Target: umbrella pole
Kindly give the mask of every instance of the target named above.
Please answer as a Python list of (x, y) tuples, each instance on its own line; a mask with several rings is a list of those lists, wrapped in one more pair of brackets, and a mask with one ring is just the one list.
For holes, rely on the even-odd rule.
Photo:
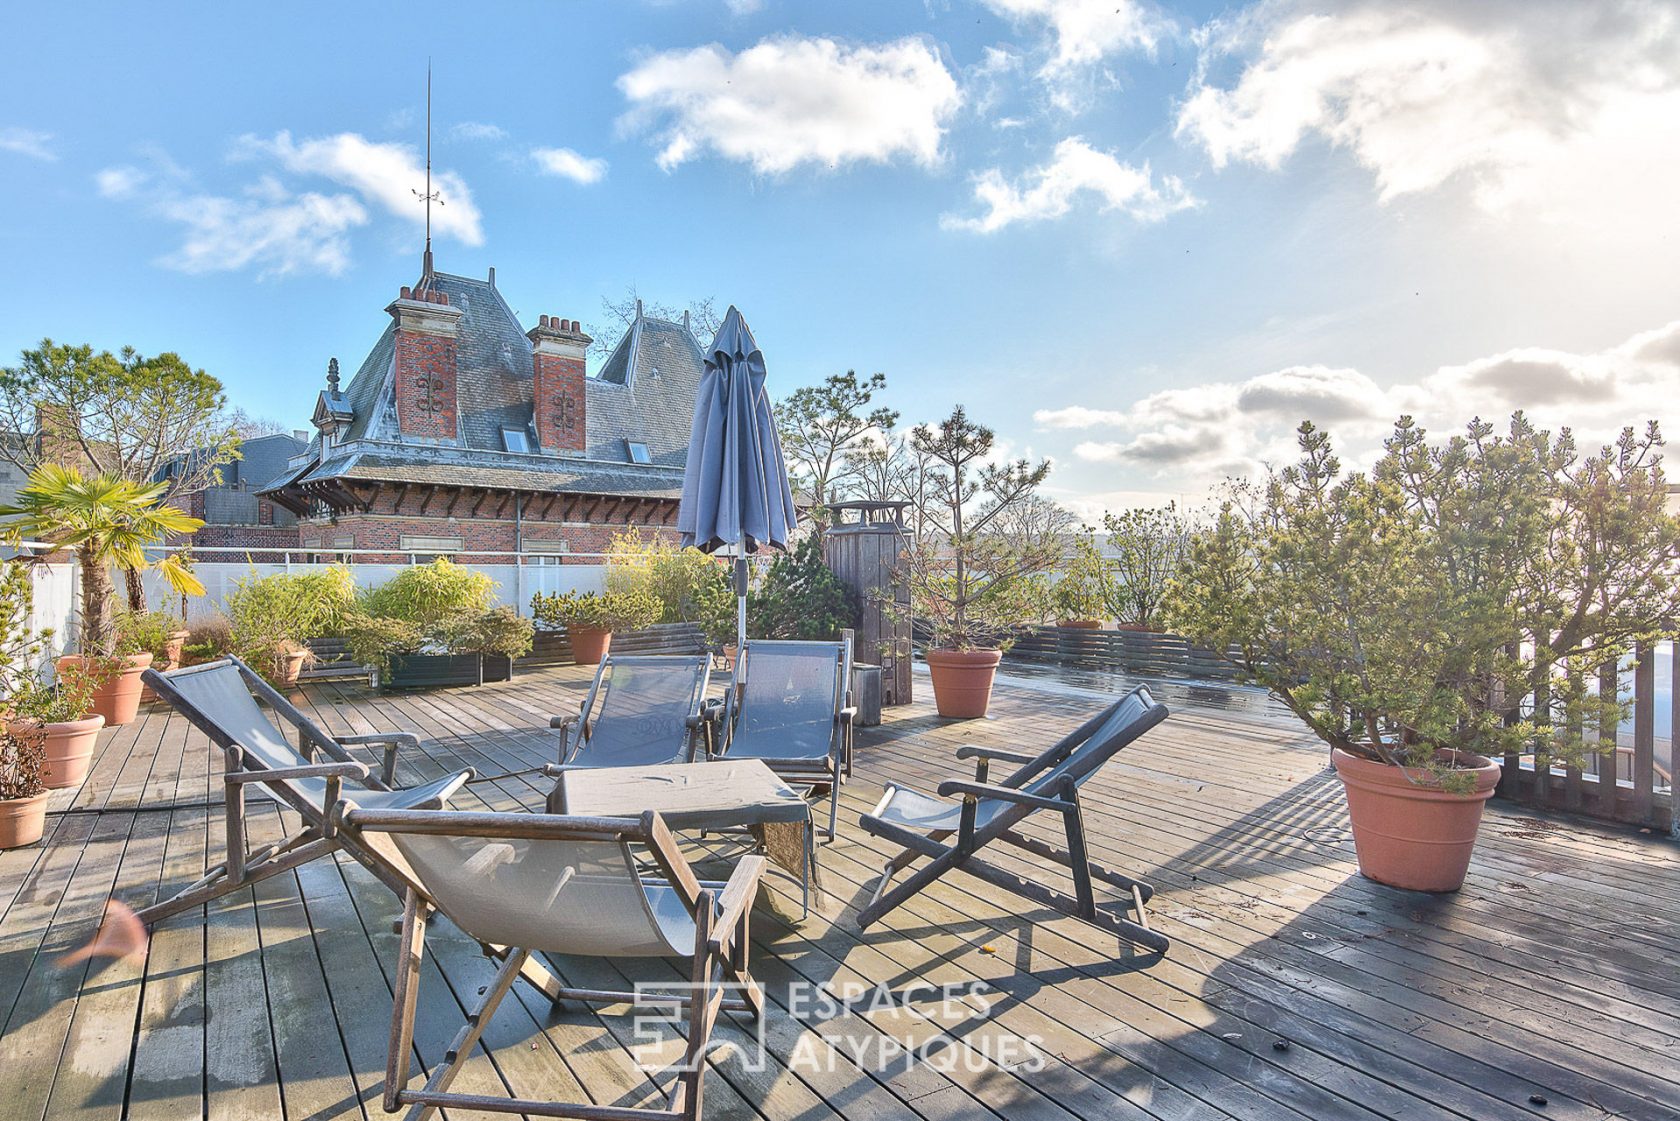
[(735, 563), (735, 589), (738, 597), (737, 612), (737, 651), (744, 649), (746, 638), (746, 613), (748, 582), (748, 573), (747, 562), (744, 552), (737, 556)]

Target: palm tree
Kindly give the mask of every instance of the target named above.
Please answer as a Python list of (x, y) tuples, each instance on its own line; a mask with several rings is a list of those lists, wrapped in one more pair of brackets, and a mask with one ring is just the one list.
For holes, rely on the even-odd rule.
[(15, 545), (25, 540), (39, 540), (75, 552), (81, 569), (81, 652), (87, 656), (111, 656), (116, 646), (112, 565), (135, 574), (155, 566), (174, 589), (183, 594), (200, 595), (204, 585), (172, 555), (152, 563), (143, 550), (170, 534), (191, 534), (204, 523), (174, 506), (158, 504), (166, 484), (143, 484), (106, 474), (85, 476), (77, 468), (45, 463), (32, 472), (13, 505), (0, 505), (0, 517), (17, 518), (5, 527), (6, 538)]

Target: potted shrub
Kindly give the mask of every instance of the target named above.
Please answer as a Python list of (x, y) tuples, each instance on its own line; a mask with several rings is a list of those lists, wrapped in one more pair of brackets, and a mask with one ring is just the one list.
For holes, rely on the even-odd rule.
[(353, 577), (347, 567), (334, 565), (318, 572), (258, 574), (253, 569), (250, 575), (239, 580), (226, 598), (230, 648), (272, 683), (280, 687), (293, 687), (314, 656), (306, 641), (342, 630), (346, 617), (355, 609), (356, 590)]
[(1070, 554), (1063, 561), (1061, 567), (1048, 591), (1048, 598), (1059, 627), (1078, 629), (1096, 630), (1101, 628), (1105, 605), (1103, 592), (1106, 572), (1106, 563), (1097, 546), (1092, 531), (1084, 530), (1074, 537)]
[(1185, 637), (1230, 655), (1247, 675), (1267, 686), (1331, 747), (1332, 761), (1345, 786), (1360, 870), (1376, 882), (1417, 890), (1454, 891), (1465, 878), (1483, 806), (1500, 777), (1499, 755), (1532, 749), (1545, 767), (1556, 759), (1580, 766), (1588, 749), (1581, 732), (1617, 726), (1620, 701), (1587, 685), (1601, 663), (1616, 662), (1656, 634), (1680, 606), (1674, 576), (1680, 524), (1663, 510), (1667, 490), (1655, 461), (1656, 429), (1640, 440), (1627, 430), (1618, 446), (1581, 460), (1569, 440), (1532, 429), (1519, 412), (1505, 438), (1476, 421), (1466, 435), (1432, 447), (1408, 417), (1402, 419), (1370, 474), (1343, 474), (1323, 433), (1301, 426), (1301, 462), (1231, 496), (1212, 525), (1192, 536), (1188, 557), (1165, 602), (1168, 619)]
[(691, 547), (681, 548), (664, 539), (631, 529), (616, 535), (608, 547), (604, 582), (606, 592), (645, 592), (660, 601), (660, 613), (653, 623), (690, 623), (698, 625), (705, 643), (715, 650), (732, 643), (735, 635), (737, 599), (728, 567), (716, 557)]
[(564, 627), (570, 638), (575, 664), (596, 665), (607, 655), (614, 631), (637, 630), (650, 626), (659, 619), (662, 609), (659, 600), (645, 591), (604, 592), (537, 593), (532, 599), (532, 614), (537, 624), (550, 628)]
[(478, 655), (481, 660), (480, 680), (485, 681), (506, 681), (511, 679), (513, 661), (529, 653), (533, 645), (534, 624), (510, 607), (503, 606), (484, 611), (465, 611), (442, 621), (434, 633), (450, 653)]
[(0, 732), (0, 849), (9, 849), (39, 842), (44, 832), (48, 793), (43, 781), (44, 759), (44, 734), (35, 728), (20, 735), (8, 730)]
[(1117, 514), (1105, 512), (1104, 521), (1110, 556), (1105, 562), (1099, 589), (1106, 613), (1117, 621), (1117, 629), (1147, 632), (1159, 632), (1161, 603), (1185, 556), (1190, 527), (1173, 502), (1163, 507), (1129, 509)]
[(357, 610), (346, 619), (343, 627), (353, 657), (374, 669), (378, 685), (385, 688), (417, 688), (482, 683), (484, 658), (479, 651), (452, 649), (449, 634), (453, 621), (465, 616), (481, 616), (493, 607), (496, 583), (486, 574), (441, 558), (427, 564), (413, 566), (361, 596)]
[(0, 517), (12, 517), (5, 534), (14, 545), (36, 539), (73, 552), (79, 564), (81, 584), (79, 654), (61, 659), (61, 664), (83, 663), (99, 680), (92, 706), (111, 725), (128, 723), (138, 711), (141, 672), (152, 663), (152, 652), (139, 649), (118, 630), (112, 570), (137, 573), (155, 566), (178, 592), (203, 595), (203, 585), (171, 555), (153, 563), (146, 558), (145, 548), (173, 534), (191, 534), (203, 523), (172, 506), (160, 504), (165, 484), (144, 485), (107, 475), (85, 476), (76, 468), (47, 463), (35, 469), (11, 506), (0, 506)]
[(64, 665), (52, 686), (33, 680), (23, 683), (11, 693), (7, 732), (20, 739), (38, 735), (43, 756), (43, 784), (48, 790), (78, 786), (86, 777), (104, 717), (90, 712), (93, 694), (99, 682), (94, 675), (80, 664)]
[(224, 656), (234, 648), (232, 625), (224, 615), (213, 615), (196, 619), (187, 629), (187, 635), (182, 647), (181, 663), (188, 666), (202, 664)]
[(925, 480), (930, 493), (924, 535), (907, 550), (905, 560), (912, 610), (930, 629), (926, 658), (940, 716), (973, 719), (986, 715), (995, 670), (1013, 632), (1036, 618), (1040, 605), (1032, 577), (1055, 567), (1062, 547), (1056, 534), (1032, 531), (1033, 519), (1018, 519), (1026, 528), (1007, 529), (1012, 514), (1035, 499), (1035, 491), (1051, 469), (1047, 460), (1034, 465), (1023, 459), (1001, 464), (987, 463), (995, 441), (993, 430), (970, 421), (960, 405), (939, 426), (919, 426), (912, 431), (912, 447), (934, 467)]
[[(189, 634), (182, 619), (168, 612), (137, 612), (119, 612), (117, 624), (126, 644), (152, 654), (151, 666), (163, 672), (180, 666), (184, 646)], [(148, 703), (156, 699), (149, 687), (144, 685), (141, 692), (141, 703)]]

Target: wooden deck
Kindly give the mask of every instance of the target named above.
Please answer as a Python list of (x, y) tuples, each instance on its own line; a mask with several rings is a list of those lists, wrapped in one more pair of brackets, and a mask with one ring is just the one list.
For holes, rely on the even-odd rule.
[[(844, 790), (841, 839), (821, 851), (821, 892), (810, 920), (798, 922), (798, 885), (774, 874), (755, 918), (754, 969), (770, 993), (769, 1064), (751, 1069), (749, 1035), (728, 1021), (706, 1082), (708, 1119), (947, 1121), (960, 1118), (1680, 1118), (1680, 855), (1670, 841), (1546, 820), (1495, 803), (1466, 890), (1440, 899), (1377, 888), (1356, 875), (1339, 792), (1321, 750), (1255, 698), (1163, 689), (1175, 715), (1088, 786), (1087, 819), (1102, 861), (1156, 882), (1155, 923), (1175, 940), (1164, 960), (1136, 959), (1083, 923), (1021, 909), (980, 882), (956, 875), (860, 937), (853, 920), (883, 855), (854, 824), (888, 779), (930, 785), (951, 772), (958, 742), (1041, 744), (1092, 709), (1098, 696), (1002, 685), (987, 722), (942, 723), (923, 700), (859, 737), (857, 778)], [(378, 1117), (399, 902), (355, 863), (321, 861), (162, 926), (144, 964), (56, 965), (56, 959), (91, 936), (108, 896), (139, 907), (197, 876), (218, 845), (216, 761), (186, 721), (155, 707), (134, 725), (107, 733), (88, 784), (57, 796), (47, 844), (0, 854), (0, 1119)], [(310, 687), (304, 700), (331, 730), (411, 729), (424, 737), (423, 756), (404, 761), (408, 780), (466, 764), (490, 772), (546, 760), (548, 715), (567, 707), (587, 680), (579, 669), (522, 674), (513, 683), (389, 698), (330, 684)], [(569, 1009), (555, 1014), (529, 990), (497, 1015), (457, 1088), (628, 1105), (653, 1103), (659, 1088), (633, 1062), (628, 1018)], [(468, 943), (439, 931), (429, 942), (416, 1048), (429, 1066), (492, 971)], [(602, 987), (676, 977), (674, 965), (558, 960), (571, 984)], [(537, 780), (473, 785), (459, 806), (534, 809), (545, 794)], [(843, 1009), (797, 1000), (798, 982), (827, 983), (873, 994)], [(980, 980), (990, 991), (941, 1010), (924, 985), (963, 991)], [(926, 1062), (882, 1061), (890, 1039), (928, 1045)], [(1038, 1072), (1006, 1069), (1032, 1040), (1045, 1060)], [(286, 827), (275, 809), (255, 814), (256, 841)], [(703, 857), (739, 850), (714, 839)]]

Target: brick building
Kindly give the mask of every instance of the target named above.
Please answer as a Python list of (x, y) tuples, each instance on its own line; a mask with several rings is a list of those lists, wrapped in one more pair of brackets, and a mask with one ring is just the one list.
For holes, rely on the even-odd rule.
[(585, 376), (585, 356), (590, 340), (573, 320), (543, 315), (527, 332), (501, 295), (492, 269), (485, 280), (429, 271), (385, 309), (392, 320), (347, 385), (341, 387), (335, 358), (313, 414), (314, 437), (260, 495), (299, 515), (300, 546), (326, 559), (349, 549), (379, 551), (355, 557), (370, 562), (442, 555), (488, 562), (487, 554), (520, 552), (562, 560), (601, 551), (615, 533), (632, 526), (672, 536), (703, 356), (686, 324), (638, 316), (595, 376)]

